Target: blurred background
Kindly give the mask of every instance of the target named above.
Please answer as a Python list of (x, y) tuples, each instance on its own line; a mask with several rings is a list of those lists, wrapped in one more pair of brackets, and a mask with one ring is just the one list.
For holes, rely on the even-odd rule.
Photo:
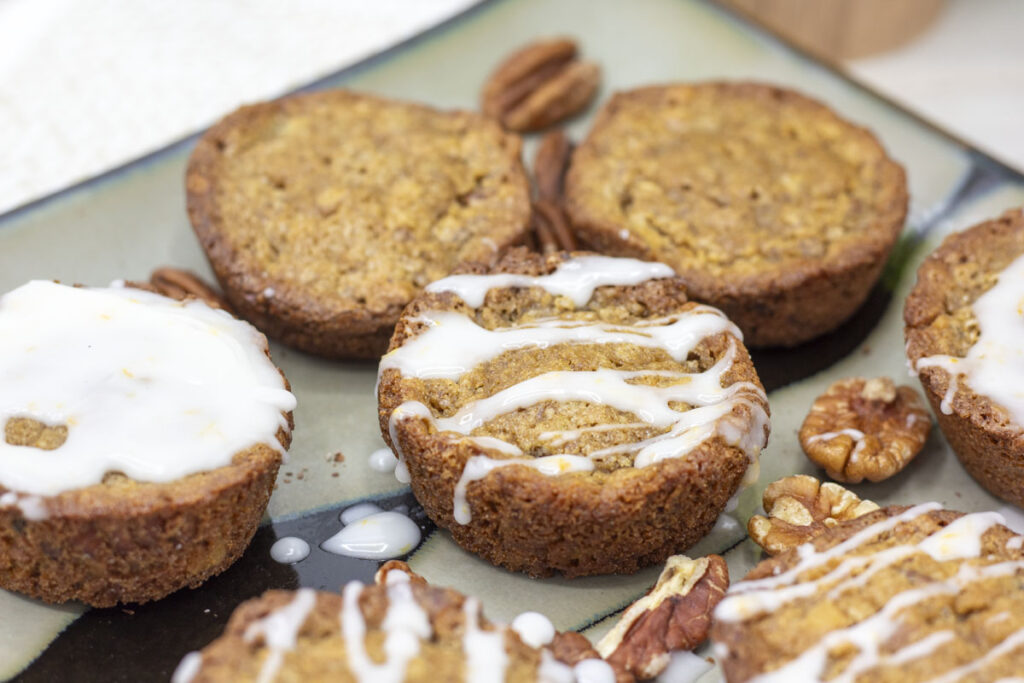
[[(285, 3), (273, 0), (177, 0), (173, 2), (130, 2), (126, 0), (0, 0), (0, 214), (119, 166), (199, 131), (242, 103), (277, 96), (374, 55), (472, 8), (480, 0), (306, 0)], [(718, 0), (839, 67), (858, 80), (1004, 162), (1024, 171), (1024, 4), (1018, 0)]]

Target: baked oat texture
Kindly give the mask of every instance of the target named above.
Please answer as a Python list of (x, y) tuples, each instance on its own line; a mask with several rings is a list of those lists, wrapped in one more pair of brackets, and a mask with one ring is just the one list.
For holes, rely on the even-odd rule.
[(868, 295), (902, 229), (908, 200), (904, 170), (890, 158), (870, 131), (845, 121), (819, 102), (792, 91), (768, 85), (742, 82), (711, 82), (648, 87), (617, 94), (601, 110), (589, 135), (576, 151), (566, 180), (567, 211), (583, 244), (604, 253), (664, 261), (675, 269), (686, 283), (691, 298), (720, 308), (741, 328), (748, 346), (793, 346), (836, 328), (859, 308)]
[[(521, 348), (506, 351), (455, 380), (406, 378), (393, 368), (382, 372), (378, 395), (380, 424), (385, 439), (403, 452), (415, 495), (435, 524), (450, 531), (457, 544), (499, 566), (538, 577), (558, 572), (568, 577), (608, 573), (631, 573), (681, 552), (708, 533), (740, 483), (750, 463), (746, 453), (715, 435), (683, 457), (669, 458), (648, 466), (634, 469), (630, 453), (599, 460), (595, 472), (547, 476), (521, 464), (501, 467), (466, 488), (473, 519), (466, 525), (454, 521), (453, 492), (468, 459), (481, 454), (498, 460), (510, 456), (467, 440), (453, 440), (418, 418), (396, 421), (396, 445), (389, 434), (389, 418), (397, 406), (410, 399), (430, 406), (435, 416), (449, 416), (466, 404), (548, 371), (562, 370), (586, 371), (601, 368), (695, 372), (708, 369), (735, 344), (735, 363), (722, 379), (723, 387), (739, 381), (761, 386), (744, 346), (728, 332), (706, 338), (682, 365), (662, 350), (625, 343), (593, 344), (557, 344), (544, 348)], [(575, 311), (573, 302), (537, 287), (490, 289), (482, 306), (473, 310), (453, 292), (424, 293), (408, 306), (390, 344), (393, 350), (426, 328), (417, 318), (424, 311), (466, 312), (479, 326), (494, 329), (551, 317), (628, 325), (644, 319), (671, 315), (696, 306), (687, 300), (680, 278), (663, 278), (631, 286), (600, 286), (585, 306)], [(582, 454), (655, 436), (659, 432), (645, 426), (609, 431), (590, 431), (555, 449), (542, 433), (597, 425), (637, 423), (636, 416), (611, 407), (579, 401), (546, 401), (495, 418), (471, 434), (496, 437), (518, 446), (527, 456), (538, 457), (559, 453)], [(550, 274), (569, 254), (542, 256), (521, 250), (511, 250), (489, 273)], [(743, 406), (738, 419), (754, 423), (751, 406)], [(467, 266), (463, 272), (488, 273), (484, 266)]]
[[(999, 273), (1024, 253), (1024, 209), (1014, 209), (962, 232), (951, 235), (919, 266), (916, 285), (906, 300), (904, 314), (908, 361), (913, 365), (922, 358), (934, 355), (965, 356), (978, 338), (979, 330), (971, 305), (997, 282)], [(950, 405), (952, 413), (942, 412), (941, 405), (952, 378), (943, 368), (921, 368), (919, 378), (942, 431), (967, 471), (990, 492), (1019, 506), (1024, 506), (1024, 425), (1016, 424), (1002, 407), (987, 397), (974, 392), (965, 378), (961, 377)]]
[[(912, 518), (819, 566), (799, 574), (796, 586), (809, 591), (780, 600), (779, 608), (732, 622), (716, 614), (711, 633), (728, 683), (739, 683), (776, 670), (802, 655), (829, 634), (874, 619), (878, 622), (889, 619), (895, 630), (890, 634), (880, 623), (871, 629), (862, 627), (858, 646), (837, 635), (824, 660), (807, 655), (801, 673), (773, 680), (848, 680), (839, 675), (854, 665), (860, 673), (848, 679), (863, 683), (915, 683), (934, 680), (992, 681), (1024, 671), (1024, 641), (1020, 640), (1024, 621), (1024, 552), (1018, 544), (1021, 538), (1002, 525), (993, 525), (982, 534), (978, 557), (940, 561), (921, 551), (897, 559), (893, 547), (916, 544), (963, 516), (959, 512), (938, 509)], [(866, 528), (908, 510), (904, 507), (889, 507), (843, 523), (810, 540), (818, 554), (838, 545)], [(795, 548), (758, 564), (731, 593), (750, 582), (784, 575), (810, 554)], [(842, 577), (849, 584), (837, 594), (831, 592), (840, 582), (839, 571), (815, 585), (811, 583), (855, 557), (872, 558), (878, 565), (869, 565)], [(965, 584), (958, 590), (942, 590), (941, 582), (953, 580), (960, 572)], [(873, 645), (879, 647), (876, 665), (864, 666), (872, 657), (857, 658)], [(941, 675), (973, 664), (977, 669), (946, 679)], [(900, 657), (893, 654), (918, 643), (922, 651), (906, 650)], [(824, 674), (814, 675), (821, 661)], [(904, 593), (921, 589), (919, 595)], [(924, 596), (919, 602), (909, 598)]]
[(441, 278), (462, 261), (491, 261), (499, 251), (524, 240), (529, 220), (529, 187), (520, 159), (520, 139), (480, 116), (466, 112), (442, 112), (426, 106), (336, 90), (296, 95), (239, 109), (214, 126), (199, 141), (187, 165), (186, 184), (189, 217), (229, 302), (240, 314), (270, 336), (297, 348), (325, 357), (379, 358), (403, 307), (429, 282)]
[[(295, 647), (285, 652), (274, 680), (284, 683), (304, 681), (336, 681), (347, 683), (359, 680), (349, 668), (345, 642), (341, 632), (342, 595), (318, 591), (311, 611), (298, 630)], [(462, 638), (465, 631), (464, 596), (453, 590), (413, 583), (411, 589), (415, 600), (426, 613), (432, 630), (431, 638), (420, 640), (418, 653), (409, 662), (404, 675), (404, 681), (464, 681), (466, 661)], [(192, 683), (210, 683), (228, 680), (241, 682), (264, 680), (260, 673), (271, 651), (262, 637), (247, 640), (246, 632), (253, 623), (286, 606), (295, 599), (295, 593), (288, 591), (269, 591), (262, 596), (242, 604), (233, 613), (223, 634), (201, 651), (201, 665)], [(384, 645), (386, 634), (383, 625), (389, 602), (385, 586), (376, 585), (363, 587), (358, 603), (366, 624), (365, 648), (370, 658), (378, 665), (386, 659)], [(516, 633), (506, 628), (504, 632), (504, 643), (508, 661), (505, 680), (509, 683), (536, 681), (541, 652), (523, 643)], [(480, 625), (487, 633), (500, 630), (481, 616)]]

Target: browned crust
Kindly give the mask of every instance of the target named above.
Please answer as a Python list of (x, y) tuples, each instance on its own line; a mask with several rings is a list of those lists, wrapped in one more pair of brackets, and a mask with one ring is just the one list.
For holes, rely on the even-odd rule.
[[(421, 420), (399, 421), (396, 435), (411, 476), (413, 493), (436, 525), (449, 530), (457, 544), (499, 566), (540, 577), (558, 572), (567, 577), (609, 573), (631, 573), (683, 551), (708, 533), (740, 483), (749, 463), (746, 454), (718, 438), (707, 441), (684, 458), (669, 459), (643, 468), (622, 468), (601, 476), (574, 473), (551, 478), (519, 464), (503, 467), (467, 487), (467, 500), (473, 509), (472, 521), (464, 526), (455, 522), (453, 514), (454, 488), (469, 457), (489, 453), (468, 441), (453, 443), (436, 434)], [(661, 313), (687, 308), (682, 282), (675, 277), (628, 287), (607, 287), (613, 298), (634, 299)], [(398, 370), (388, 369), (381, 376), (378, 395), (381, 432), (390, 445), (389, 417), (403, 401), (425, 399), (404, 383)], [(421, 311), (452, 308), (455, 294), (426, 294), (411, 303), (396, 329), (392, 350), (419, 331), (414, 320)], [(516, 272), (536, 275), (551, 271), (570, 254), (541, 256), (513, 250), (491, 272)], [(725, 381), (760, 383), (746, 351), (738, 342), (736, 365)], [(725, 333), (704, 341), (710, 354), (719, 357), (733, 338)], [(485, 268), (478, 266), (463, 269), (469, 272), (485, 272)]]
[[(957, 311), (969, 306), (995, 283), (996, 275), (1024, 252), (1024, 210), (1014, 209), (993, 220), (984, 222), (950, 236), (919, 266), (917, 283), (906, 300), (904, 314), (908, 361), (914, 366), (921, 358), (941, 354), (964, 358), (972, 342), (966, 327), (974, 319), (956, 315)], [(952, 414), (941, 411), (941, 403), (949, 387), (950, 376), (943, 368), (933, 367), (920, 370), (919, 378), (942, 431), (967, 471), (991, 493), (1019, 506), (1024, 506), (1024, 426), (1014, 423), (1004, 409), (989, 398), (974, 392), (964, 379), (959, 382), (951, 403)]]
[[(739, 683), (776, 668), (781, 664), (779, 657), (797, 656), (800, 648), (814, 643), (821, 635), (809, 630), (802, 636), (801, 623), (777, 624), (770, 613), (741, 621), (713, 620), (710, 638), (729, 649), (727, 655), (717, 657), (728, 683)], [(812, 538), (809, 543), (820, 552), (839, 544), (870, 525), (905, 512), (910, 506), (890, 506), (842, 523)], [(907, 536), (932, 533), (961, 517), (963, 513), (943, 509), (929, 512), (879, 537), (887, 542), (900, 538), (900, 529)], [(1006, 541), (1017, 535), (1003, 525), (996, 525), (984, 533), (981, 556), (991, 562), (997, 559), (1020, 560), (1024, 555), (1024, 549), (1007, 550)], [(779, 555), (763, 560), (744, 577), (743, 581), (761, 579), (779, 575), (795, 566), (801, 559), (799, 549), (795, 547)], [(788, 655), (778, 651), (758, 637), (760, 632), (784, 627), (791, 629)], [(852, 607), (854, 615), (864, 609), (879, 610), (882, 605), (872, 605), (871, 598), (865, 595)], [(935, 580), (908, 570), (903, 575), (915, 585)], [(813, 607), (804, 612), (809, 621), (815, 618)], [(983, 599), (976, 609), (983, 609), (987, 604)], [(922, 680), (920, 671), (911, 680)], [(957, 609), (971, 610), (966, 604), (962, 609), (958, 604)], [(883, 680), (868, 676), (865, 680)], [(930, 672), (936, 676), (940, 670)]]
[(670, 262), (687, 284), (693, 298), (720, 308), (742, 329), (747, 346), (794, 346), (836, 328), (860, 307), (880, 275), (886, 259), (901, 232), (908, 202), (904, 169), (886, 156), (883, 148), (870, 131), (843, 120), (823, 104), (790, 90), (751, 82), (710, 82), (692, 85), (651, 86), (614, 95), (599, 113), (586, 140), (577, 148), (566, 180), (567, 210), (575, 230), (586, 246), (605, 253), (656, 260), (667, 258), (631, 232), (624, 237), (620, 233), (625, 227), (612, 218), (592, 209), (586, 195), (594, 189), (585, 178), (587, 166), (603, 162), (596, 144), (624, 104), (636, 101), (655, 108), (676, 92), (707, 88), (730, 96), (764, 101), (766, 112), (783, 102), (800, 108), (808, 118), (821, 118), (843, 128), (852, 141), (877, 151), (880, 177), (874, 205), (862, 209), (874, 213), (873, 226), (859, 242), (828, 258), (807, 258), (794, 268), (788, 265), (782, 270), (765, 269), (752, 274), (733, 273), (726, 277), (683, 264)]
[[(41, 499), (47, 513), (46, 519), (28, 520), (18, 506), (0, 507), (0, 587), (53, 603), (78, 600), (94, 607), (109, 607), (123, 603), (142, 603), (158, 599), (186, 586), (194, 588), (233, 564), (250, 544), (268, 504), (282, 459), (281, 453), (265, 444), (257, 444), (235, 455), (229, 465), (164, 483), (138, 482), (118, 473), (108, 474), (101, 483)], [(290, 447), (294, 414), (287, 412), (287, 426), (278, 429), (276, 438), (284, 452)], [(285, 389), (291, 388), (282, 373)], [(0, 485), (0, 495), (8, 491)]]
[[(374, 359), (382, 354), (406, 300), (367, 300), (359, 304), (335, 301), (310, 293), (298, 282), (269, 281), (260, 265), (247, 255), (243, 245), (233, 243), (223, 227), (233, 219), (223, 212), (217, 196), (232, 189), (222, 182), (224, 166), (228, 161), (222, 148), (227, 137), (238, 131), (257, 130), (275, 117), (300, 114), (318, 103), (326, 102), (333, 106), (344, 107), (358, 101), (368, 101), (379, 107), (402, 107), (429, 117), (447, 116), (465, 119), (468, 126), (493, 128), (493, 136), (507, 160), (508, 174), (506, 181), (522, 199), (516, 204), (515, 219), (506, 224), (485, 226), (499, 252), (509, 246), (523, 242), (528, 229), (530, 212), (528, 182), (520, 158), (521, 141), (516, 135), (505, 133), (494, 123), (469, 112), (441, 113), (427, 106), (401, 102), (338, 90), (293, 95), (276, 100), (243, 107), (218, 122), (200, 138), (189, 160), (185, 180), (189, 218), (228, 301), (239, 314), (269, 336), (295, 348), (329, 358)], [(481, 252), (473, 257), (485, 261), (494, 255)], [(269, 287), (275, 291), (271, 297), (265, 293)]]

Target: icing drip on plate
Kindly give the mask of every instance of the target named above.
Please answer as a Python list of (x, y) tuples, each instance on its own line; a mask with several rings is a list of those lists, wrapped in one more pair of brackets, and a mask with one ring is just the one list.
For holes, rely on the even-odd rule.
[(980, 331), (979, 337), (962, 359), (944, 354), (920, 358), (912, 368), (919, 373), (926, 368), (939, 367), (949, 374), (948, 388), (939, 407), (944, 414), (953, 413), (953, 401), (962, 378), (973, 391), (990, 399), (1005, 409), (1019, 429), (1024, 429), (1024, 345), (1020, 344), (1024, 336), (1024, 256), (1020, 256), (1000, 273), (997, 284), (983, 294), (971, 305)]
[(52, 450), (12, 445), (0, 439), (0, 486), (19, 493), (49, 496), (99, 483), (107, 473), (117, 471), (139, 481), (166, 482), (230, 464), (234, 455), (259, 443), (281, 451), (277, 430), (288, 427), (283, 413), (294, 409), (296, 400), (265, 353), (266, 339), (253, 327), (199, 301), (179, 302), (148, 292), (127, 288), (77, 288), (37, 280), (0, 297), (0, 426), (15, 418), (27, 418), (52, 427), (67, 427), (65, 442)]
[[(650, 466), (665, 459), (682, 457), (715, 436), (746, 453), (750, 461), (744, 485), (757, 478), (757, 456), (765, 444), (768, 421), (764, 391), (750, 382), (736, 382), (723, 387), (723, 377), (733, 368), (737, 354), (737, 342), (731, 342), (725, 354), (703, 372), (606, 369), (544, 372), (462, 406), (450, 417), (438, 417), (421, 401), (405, 401), (390, 414), (390, 436), (399, 460), (395, 475), (405, 484), (408, 475), (395, 426), (406, 419), (421, 419), (451, 440), (472, 442), (482, 450), (497, 451), (509, 458), (475, 455), (468, 460), (456, 486), (453, 507), (456, 522), (466, 525), (473, 518), (465, 497), (468, 486), (498, 468), (516, 464), (525, 465), (547, 475), (591, 471), (606, 458), (628, 455), (634, 467)], [(455, 381), (506, 352), (521, 349), (543, 349), (558, 345), (595, 345), (622, 344), (662, 350), (680, 364), (707, 338), (726, 332), (741, 340), (741, 332), (717, 309), (697, 304), (683, 313), (622, 324), (556, 318), (536, 320), (505, 328), (486, 329), (464, 313), (428, 310), (412, 321), (423, 326), (419, 333), (382, 358), (379, 372), (393, 370), (408, 378)], [(642, 428), (658, 432), (654, 436), (581, 454), (579, 450), (527, 458), (518, 445), (476, 432), (497, 417), (547, 401), (577, 401), (607, 406), (635, 417), (629, 423), (594, 426), (540, 434), (548, 449), (560, 449), (591, 433)], [(538, 277), (510, 274), (452, 276), (429, 285), (428, 292), (452, 291), (473, 307), (481, 306), (489, 290), (496, 287), (541, 287), (553, 295), (570, 297), (577, 308), (586, 305), (596, 288), (603, 285), (636, 285), (649, 279), (673, 276), (667, 266), (626, 259), (590, 256), (566, 260), (551, 274)], [(677, 403), (689, 406), (687, 411), (676, 410)]]

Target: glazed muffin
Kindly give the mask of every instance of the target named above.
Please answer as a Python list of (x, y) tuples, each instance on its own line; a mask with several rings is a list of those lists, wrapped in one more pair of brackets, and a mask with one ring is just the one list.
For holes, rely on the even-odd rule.
[(180, 303), (152, 293), (126, 288), (95, 289), (67, 287), (50, 282), (32, 282), (0, 297), (0, 418), (5, 434), (0, 443), (0, 587), (52, 602), (79, 600), (98, 607), (157, 599), (185, 586), (194, 586), (231, 565), (248, 545), (265, 510), (284, 450), (289, 446), (294, 399), (283, 376), (269, 359), (265, 337), (249, 325), (197, 301)]
[[(356, 582), (347, 584), (340, 595), (305, 589), (294, 591), (270, 591), (259, 598), (242, 604), (232, 615), (223, 635), (198, 653), (187, 655), (174, 675), (174, 683), (227, 681), (303, 681), (316, 680), (397, 682), (479, 680), (517, 682), (573, 683), (575, 670), (557, 658), (579, 651), (570, 635), (587, 642), (575, 634), (556, 634), (549, 621), (539, 643), (534, 634), (491, 623), (482, 614), (479, 601), (449, 589), (434, 587), (406, 579), (368, 587)], [(586, 680), (617, 680), (611, 667), (599, 659), (585, 659), (580, 663), (573, 656), (566, 660), (578, 670), (597, 669), (606, 677)]]
[(706, 534), (742, 482), (757, 479), (757, 457), (769, 434), (766, 397), (736, 328), (716, 309), (686, 301), (684, 284), (666, 265), (580, 253), (543, 256), (515, 249), (490, 270), (478, 265), (432, 284), (405, 311), (380, 367), (378, 398), (382, 434), (400, 458), (399, 470), (428, 515), (463, 547), (500, 566), (538, 576), (559, 572), (566, 576), (635, 571), (684, 550)]
[(504, 247), (524, 240), (529, 219), (528, 183), (520, 160), (520, 140), (491, 121), (467, 112), (443, 112), (428, 107), (342, 91), (320, 91), (240, 108), (209, 130), (197, 144), (188, 164), (186, 183), (189, 217), (229, 302), (239, 314), (281, 342), (324, 357), (377, 358), (383, 353), (402, 308), (429, 282), (444, 276), (461, 261), (491, 261)]
[(832, 330), (853, 314), (867, 297), (903, 227), (908, 200), (904, 173), (869, 131), (845, 121), (822, 104), (790, 90), (754, 83), (710, 82), (649, 87), (617, 94), (601, 110), (589, 135), (574, 154), (566, 182), (566, 204), (573, 226), (583, 243), (600, 252), (660, 261), (671, 265), (685, 282), (691, 298), (718, 307), (741, 328), (748, 346), (792, 346)]
[(907, 299), (904, 313), (908, 360), (918, 375), (946, 438), (969, 473), (990, 492), (1017, 505), (1024, 506), (1024, 400), (1019, 389), (1024, 385), (1024, 351), (1020, 345), (1024, 328), (1024, 212), (1018, 209), (949, 237), (919, 266), (917, 283)]
[(1010, 531), (999, 514), (987, 512), (964, 515), (931, 503), (912, 507), (888, 507), (828, 529), (805, 544), (758, 564), (742, 581), (734, 585), (715, 611), (711, 635), (715, 642), (716, 656), (729, 683), (748, 681), (839, 681), (916, 683), (922, 681), (992, 681), (1024, 671), (1024, 538)]

